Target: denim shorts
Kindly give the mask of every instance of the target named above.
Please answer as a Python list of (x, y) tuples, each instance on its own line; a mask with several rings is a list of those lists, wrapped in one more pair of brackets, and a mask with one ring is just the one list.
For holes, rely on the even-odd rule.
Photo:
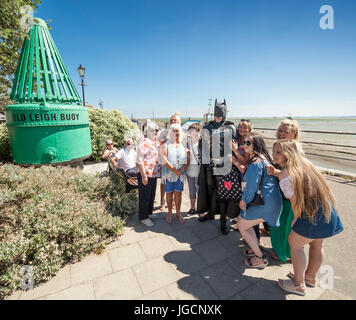
[(184, 187), (184, 183), (179, 179), (175, 182), (172, 182), (166, 181), (164, 185), (165, 191), (166, 193), (170, 193), (174, 191), (179, 192), (183, 192)]

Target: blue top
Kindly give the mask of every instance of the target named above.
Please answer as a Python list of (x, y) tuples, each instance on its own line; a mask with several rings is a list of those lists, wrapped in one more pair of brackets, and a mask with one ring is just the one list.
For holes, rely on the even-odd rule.
[[(276, 177), (267, 174), (267, 167), (268, 161), (264, 161), (264, 172), (261, 189), (262, 194), (264, 198), (264, 205), (260, 206), (252, 206), (242, 212), (242, 217), (247, 220), (264, 219), (270, 226), (274, 227), (279, 226), (279, 218), (282, 211), (282, 196), (280, 190), (278, 181)], [(244, 175), (244, 181), (246, 181), (246, 185), (243, 193), (242, 198), (246, 205), (252, 201), (259, 187), (260, 180), (262, 176), (262, 172), (263, 166), (261, 162), (254, 162), (256, 163), (249, 164)]]

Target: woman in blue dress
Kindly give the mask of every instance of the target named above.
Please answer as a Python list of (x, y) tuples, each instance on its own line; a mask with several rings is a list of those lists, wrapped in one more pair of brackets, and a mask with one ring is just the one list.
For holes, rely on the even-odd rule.
[[(285, 196), (290, 200), (294, 217), (293, 221), (291, 222), (292, 228), (288, 239), (290, 247), (293, 266), (293, 272), (288, 273), (290, 280), (283, 280), (279, 279), (279, 284), (281, 288), (288, 292), (304, 296), (306, 293), (306, 285), (316, 287), (316, 276), (322, 264), (324, 255), (323, 248), (324, 239), (331, 237), (343, 231), (343, 226), (336, 209), (335, 199), (323, 176), (319, 171), (303, 154), (295, 141), (291, 140), (279, 140), (274, 145), (274, 153), (280, 159), (279, 162), (285, 168), (279, 176), (281, 189)], [(305, 254), (304, 248), (305, 245), (310, 245), (308, 265)]]
[[(279, 226), (279, 219), (282, 208), (282, 198), (277, 179), (273, 176), (267, 175), (267, 165), (272, 162), (271, 158), (269, 154), (262, 136), (255, 133), (249, 133), (244, 140), (244, 151), (250, 154), (250, 160), (244, 175), (244, 179), (246, 184), (240, 203), (241, 214), (239, 215), (238, 228), (245, 241), (249, 245), (250, 249), (244, 251), (244, 254), (249, 258), (244, 261), (246, 265), (256, 268), (263, 268), (268, 264), (268, 260), (261, 250), (255, 233), (253, 227), (261, 223), (266, 222), (271, 226)], [(254, 199), (260, 190), (264, 201), (264, 205), (252, 205)]]

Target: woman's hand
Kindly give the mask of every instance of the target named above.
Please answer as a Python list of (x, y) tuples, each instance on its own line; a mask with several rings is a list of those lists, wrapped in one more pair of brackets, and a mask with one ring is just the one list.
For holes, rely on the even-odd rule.
[(268, 166), (267, 164), (267, 174), (269, 175), (278, 176), (281, 171), (281, 170), (276, 169), (273, 165), (269, 164)]
[(238, 151), (238, 143), (233, 140), (232, 141), (232, 148), (233, 152), (237, 153)]
[(240, 209), (244, 211), (245, 209), (245, 203), (242, 199), (239, 203), (239, 205)]
[(181, 169), (177, 170), (178, 169), (173, 169), (173, 171), (177, 176), (181, 176), (182, 174), (182, 170)]
[(142, 182), (144, 186), (145, 184), (145, 187), (148, 183), (148, 179), (147, 175), (143, 175), (142, 178)]
[(275, 173), (276, 168), (272, 165), (270, 164), (268, 164), (267, 167), (267, 174), (270, 175), (274, 175)]

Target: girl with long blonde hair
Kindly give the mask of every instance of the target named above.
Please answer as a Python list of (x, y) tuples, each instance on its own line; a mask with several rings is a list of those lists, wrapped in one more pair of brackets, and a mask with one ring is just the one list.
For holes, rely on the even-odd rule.
[[(339, 216), (336, 211), (336, 204), (335, 199), (324, 177), (319, 171), (300, 151), (296, 142), (292, 140), (282, 140), (276, 141), (273, 147), (273, 162), (284, 169), (278, 174), (281, 189), (286, 198), (290, 200), (294, 218), (292, 222), (292, 229), (289, 235), (289, 242), (294, 272), (289, 273), (290, 280), (283, 280), (279, 279), (279, 284), (285, 291), (301, 295), (306, 295), (306, 289), (305, 284), (315, 287), (316, 283), (316, 275), (323, 261), (323, 243), (324, 239), (330, 237), (343, 231), (342, 223)], [(308, 266), (303, 247), (308, 244), (310, 245), (309, 256)], [(269, 165), (269, 170), (273, 172), (273, 167)]]
[[(288, 241), (288, 237), (291, 230), (291, 223), (293, 219), (293, 213), (290, 201), (284, 197), (283, 202), (283, 209), (280, 218), (280, 226), (276, 227), (269, 228), (268, 230), (270, 234), (272, 247), (273, 248), (272, 257), (274, 259), (283, 262), (289, 261), (291, 257), (289, 244)], [(298, 147), (299, 151), (303, 152), (301, 146), (299, 142), (300, 136), (300, 130), (298, 122), (296, 120), (288, 119), (283, 119), (279, 124), (276, 131), (276, 138), (279, 140), (283, 139), (287, 139), (294, 140)], [(271, 172), (267, 173), (272, 174), (278, 177), (279, 170), (275, 169)]]

